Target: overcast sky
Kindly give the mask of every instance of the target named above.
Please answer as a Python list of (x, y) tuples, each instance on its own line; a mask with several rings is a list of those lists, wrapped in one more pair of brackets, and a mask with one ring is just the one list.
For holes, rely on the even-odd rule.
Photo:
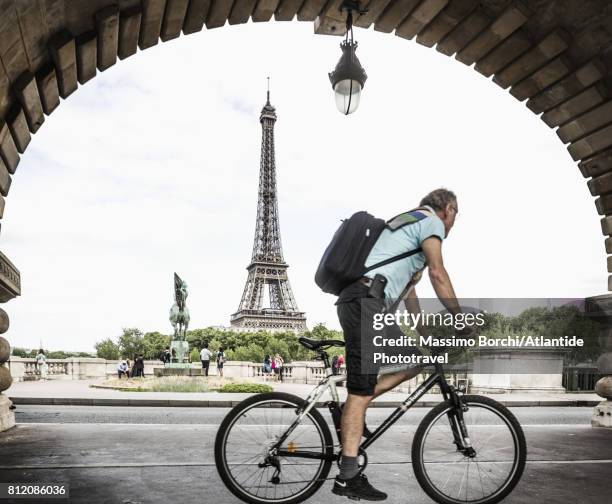
[[(123, 326), (171, 333), (168, 312), (173, 302), (173, 271), (188, 282), (192, 328), (229, 324), (229, 315), (238, 308), (251, 255), (255, 221), (261, 133), (258, 115), (265, 102), (266, 76), (271, 75), (271, 101), (277, 110), (276, 153), (282, 240), (294, 294), (311, 327), (319, 321), (337, 329), (333, 297), (320, 292), (312, 279), (319, 258), (340, 220), (363, 208), (385, 218), (415, 206), (427, 191), (443, 185), (459, 195), (460, 216), (442, 251), (458, 295), (466, 297), (579, 297), (602, 294), (606, 289), (606, 263), (599, 219), (583, 178), (556, 134), (511, 95), (463, 64), (417, 44), (371, 30), (355, 29), (359, 56), (368, 76), (358, 112), (346, 118), (337, 112), (328, 76), (340, 56), (339, 38), (314, 35), (311, 23), (251, 23), (192, 35), (147, 50), (112, 67), (82, 87), (58, 108), (35, 136), (14, 177), (2, 225), (2, 250), (22, 272), (22, 296), (5, 306), (12, 322), (8, 340), (18, 346), (90, 351), (99, 339), (118, 336)], [(425, 278), (418, 288), (421, 297), (434, 293)]]

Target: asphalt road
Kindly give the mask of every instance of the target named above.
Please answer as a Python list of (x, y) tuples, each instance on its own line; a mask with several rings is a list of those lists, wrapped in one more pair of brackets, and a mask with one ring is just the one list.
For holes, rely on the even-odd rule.
[[(239, 504), (239, 500), (226, 490), (218, 475), (214, 459), (213, 446), (219, 423), (229, 410), (221, 408), (178, 408), (47, 406), (24, 406), (16, 410), (18, 427), (0, 434), (0, 482), (41, 483), (68, 483), (70, 487), (70, 502), (93, 504), (121, 504), (192, 503)], [(591, 408), (552, 408), (524, 407), (512, 409), (522, 423), (528, 446), (528, 462), (520, 483), (504, 502), (512, 504), (538, 504), (543, 501), (558, 504), (599, 504), (610, 501), (610, 475), (612, 471), (612, 430), (590, 428)], [(388, 504), (429, 504), (434, 503), (421, 489), (412, 472), (410, 448), (415, 429), (428, 408), (418, 408), (409, 412), (368, 450), (369, 462), (367, 473), (373, 483), (389, 493)], [(346, 500), (330, 493), (331, 478), (307, 504), (346, 504)], [(381, 408), (368, 412), (368, 424), (374, 426), (390, 413), (390, 409)], [(0, 504), (61, 503), (67, 500), (0, 500)], [(330, 478), (337, 473), (333, 467)]]

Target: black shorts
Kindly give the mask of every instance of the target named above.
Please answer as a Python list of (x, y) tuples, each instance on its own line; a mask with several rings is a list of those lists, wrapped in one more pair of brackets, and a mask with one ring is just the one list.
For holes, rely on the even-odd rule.
[[(338, 316), (344, 335), (346, 350), (345, 362), (347, 373), (347, 391), (352, 394), (366, 396), (373, 395), (378, 378), (378, 369), (370, 362), (362, 361), (372, 356), (362, 356), (362, 342), (366, 341), (371, 342), (376, 335), (381, 333), (374, 330), (370, 324), (362, 324), (362, 319), (371, 321), (374, 313), (382, 311), (384, 307), (384, 301), (367, 297), (368, 288), (360, 282), (355, 282), (344, 289), (340, 294), (336, 303)], [(404, 336), (403, 330), (394, 323), (385, 327), (384, 332), (385, 336), (390, 338)], [(411, 353), (420, 353), (418, 349), (413, 347)], [(367, 298), (367, 302), (363, 302)]]

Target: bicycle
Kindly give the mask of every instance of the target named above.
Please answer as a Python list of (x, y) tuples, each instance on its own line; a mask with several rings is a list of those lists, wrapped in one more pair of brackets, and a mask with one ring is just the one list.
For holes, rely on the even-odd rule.
[[(243, 401), (231, 410), (220, 425), (215, 442), (215, 461), (221, 478), (230, 491), (243, 501), (254, 504), (273, 503), (291, 504), (301, 502), (313, 495), (327, 479), (333, 462), (340, 463), (340, 428), (341, 408), (337, 388), (338, 383), (346, 380), (346, 375), (333, 375), (326, 349), (345, 345), (343, 341), (299, 338), (300, 343), (317, 354), (324, 364), (326, 375), (305, 400), (287, 393), (275, 392), (256, 395)], [(515, 416), (503, 405), (486, 397), (463, 394), (447, 383), (442, 365), (436, 364), (433, 373), (421, 384), (361, 443), (359, 451), (359, 471), (364, 472), (368, 462), (366, 450), (426, 393), (437, 384), (444, 400), (428, 412), (419, 424), (413, 439), (411, 456), (413, 469), (419, 484), (432, 499), (441, 504), (494, 504), (506, 497), (518, 483), (524, 470), (527, 450), (523, 431)], [(329, 388), (332, 400), (327, 403), (339, 443), (336, 450), (328, 424), (316, 407), (318, 401)]]

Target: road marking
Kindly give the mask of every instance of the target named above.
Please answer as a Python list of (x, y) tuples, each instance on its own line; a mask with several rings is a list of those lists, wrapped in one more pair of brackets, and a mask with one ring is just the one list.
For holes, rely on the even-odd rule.
[[(119, 422), (47, 422), (43, 421), (31, 422), (23, 422), (17, 421), (17, 425), (27, 426), (42, 425), (60, 426), (75, 425), (93, 426), (94, 425), (125, 426), (127, 425), (136, 427), (151, 426), (193, 426), (218, 429), (221, 422), (213, 424), (191, 423), (141, 423)], [(524, 428), (586, 428), (592, 429), (591, 423), (578, 423), (574, 424), (520, 424)], [(419, 424), (410, 424), (402, 423), (395, 426), (397, 428), (411, 428), (416, 429)], [(477, 427), (505, 427), (502, 425), (492, 425), (485, 424), (481, 425), (477, 425)], [(260, 424), (250, 424), (242, 427), (260, 427)], [(334, 424), (328, 423), (328, 427), (333, 427)]]
[[(38, 470), (61, 469), (107, 469), (162, 467), (214, 467), (217, 465), (213, 462), (207, 463), (186, 462), (182, 463), (168, 463), (161, 462), (157, 463), (118, 463), (109, 464), (105, 463), (97, 464), (65, 464), (43, 465), (16, 465), (4, 466), (0, 465), (0, 470)], [(605, 459), (599, 460), (590, 459), (586, 460), (528, 460), (526, 464), (550, 464), (555, 465), (578, 464), (612, 464), (612, 459)], [(408, 465), (412, 461), (399, 461), (397, 462), (369, 462), (368, 466)]]

